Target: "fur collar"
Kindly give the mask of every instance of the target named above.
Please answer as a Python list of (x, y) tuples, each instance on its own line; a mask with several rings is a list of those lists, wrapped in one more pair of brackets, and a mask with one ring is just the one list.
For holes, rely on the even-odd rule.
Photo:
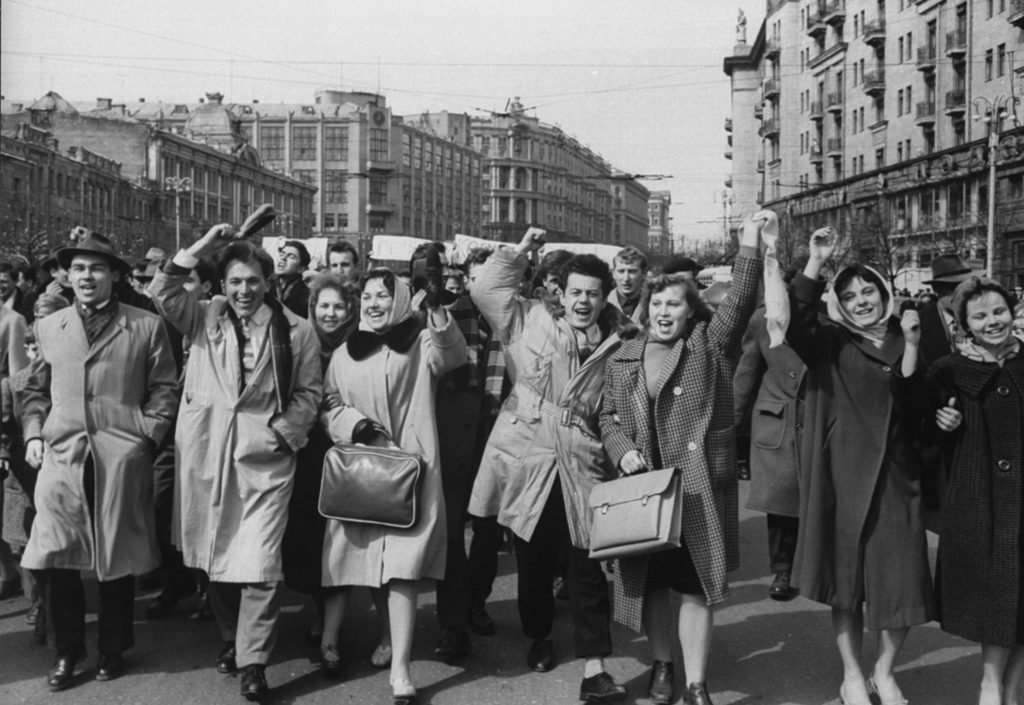
[(349, 354), (353, 360), (359, 361), (365, 359), (379, 348), (384, 345), (397, 352), (402, 353), (408, 352), (419, 337), (421, 326), (415, 317), (410, 317), (392, 327), (383, 334), (378, 334), (371, 331), (357, 330), (352, 332), (346, 343)]

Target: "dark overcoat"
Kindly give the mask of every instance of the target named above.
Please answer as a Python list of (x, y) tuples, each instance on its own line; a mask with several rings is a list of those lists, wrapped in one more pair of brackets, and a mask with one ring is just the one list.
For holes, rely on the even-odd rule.
[(790, 290), (794, 311), (786, 338), (808, 367), (803, 436), (801, 445), (800, 522), (793, 577), (803, 596), (851, 612), (865, 605), (866, 624), (870, 630), (891, 629), (924, 623), (933, 618), (934, 606), (921, 507), (921, 482), (915, 442), (920, 420), (896, 374), (903, 351), (903, 336), (894, 318), (881, 347), (827, 320), (819, 320), (818, 309), (825, 281), (814, 281), (800, 274), (794, 280)]
[(930, 371), (936, 407), (955, 397), (964, 419), (959, 429), (948, 437), (954, 449), (942, 521), (937, 582), (942, 629), (973, 641), (1010, 648), (1024, 644), (1024, 620), (1021, 563), (1024, 552), (1024, 536), (1020, 530), (1024, 503), (1022, 432), (1024, 423), (1024, 345), (1019, 345), (1017, 356), (1000, 368), (997, 364), (972, 361), (957, 353), (939, 360)]
[[(650, 467), (654, 467), (654, 430), (662, 467), (678, 467), (681, 471), (684, 499), (682, 532), (709, 605), (719, 603), (728, 596), (727, 572), (739, 566), (738, 497), (733, 409), (732, 377), (741, 338), (755, 306), (761, 260), (743, 253), (738, 256), (728, 296), (709, 322), (698, 322), (673, 346), (661, 369), (651, 419), (650, 404), (644, 369), (645, 336), (624, 342), (607, 363), (600, 423), (605, 450), (615, 468), (626, 453), (637, 449)], [(620, 560), (615, 575), (615, 619), (638, 631), (641, 625), (648, 557)]]
[(799, 437), (802, 433), (803, 390), (806, 368), (799, 356), (786, 344), (771, 348), (765, 321), (765, 311), (761, 307), (754, 314), (743, 337), (742, 353), (733, 378), (734, 401), (737, 427), (741, 428), (749, 415), (751, 484), (747, 505), (749, 509), (776, 515), (795, 517), (799, 516)]

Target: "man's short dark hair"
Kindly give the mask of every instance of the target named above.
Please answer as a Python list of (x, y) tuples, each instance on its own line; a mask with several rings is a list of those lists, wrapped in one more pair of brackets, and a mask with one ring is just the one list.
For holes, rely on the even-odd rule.
[(287, 247), (291, 247), (297, 250), (299, 254), (301, 266), (304, 268), (308, 267), (311, 260), (311, 257), (308, 250), (303, 242), (294, 239), (292, 240), (286, 240), (280, 245), (280, 249), (282, 250)]
[(594, 254), (576, 254), (566, 261), (563, 267), (559, 270), (558, 281), (560, 288), (565, 292), (569, 275), (575, 273), (585, 276), (597, 278), (601, 281), (603, 295), (607, 297), (615, 286), (611, 272), (607, 264)]
[(355, 247), (350, 243), (346, 241), (340, 241), (331, 245), (328, 250), (328, 264), (330, 261), (330, 253), (343, 254), (347, 253), (351, 255), (354, 266), (359, 264), (359, 256)]
[(207, 257), (202, 257), (198, 259), (195, 270), (201, 283), (209, 282), (216, 285), (217, 281), (217, 266), (211, 258)]
[(568, 260), (572, 258), (573, 254), (567, 250), (561, 249), (557, 249), (548, 252), (540, 259), (538, 270), (538, 278), (540, 281), (535, 283), (539, 286), (542, 286), (549, 275), (559, 276), (559, 270)]
[(252, 266), (257, 264), (264, 278), (269, 280), (275, 268), (274, 261), (267, 252), (249, 241), (242, 240), (230, 243), (219, 255), (216, 262), (216, 270), (218, 282), (224, 280), (227, 271), (232, 263), (237, 262)]
[(18, 268), (14, 264), (5, 261), (0, 263), (0, 273), (4, 273), (9, 275), (13, 280), (17, 280)]
[(468, 272), (468, 271), (471, 266), (484, 264), (490, 257), (493, 253), (493, 250), (479, 247), (470, 250), (463, 264), (464, 269)]

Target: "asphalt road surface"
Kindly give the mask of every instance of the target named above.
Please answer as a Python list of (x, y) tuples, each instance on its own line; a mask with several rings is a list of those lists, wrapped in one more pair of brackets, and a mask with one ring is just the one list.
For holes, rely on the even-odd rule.
[[(741, 510), (741, 569), (732, 576), (731, 599), (716, 611), (708, 684), (715, 705), (821, 705), (837, 703), (842, 671), (832, 638), (828, 609), (802, 598), (783, 604), (767, 599), (768, 573), (764, 515)], [(50, 695), (44, 679), (53, 659), (52, 649), (35, 644), (25, 618), (29, 603), (23, 596), (0, 603), (0, 703), (203, 705), (243, 703), (237, 677), (217, 674), (213, 664), (221, 642), (215, 624), (194, 619), (195, 597), (182, 601), (176, 615), (156, 622), (143, 619), (144, 606), (156, 594), (140, 592), (137, 598), (136, 647), (126, 653), (127, 671), (119, 680), (95, 682), (95, 624), (90, 625), (87, 637), (90, 656), (82, 663), (76, 684), (67, 691)], [(515, 599), (514, 557), (502, 553), (495, 587), (488, 608), (499, 630), (492, 638), (474, 637), (473, 654), (454, 667), (434, 660), (433, 649), (439, 637), (432, 589), (423, 588), (413, 650), (413, 673), (422, 705), (534, 705), (577, 702), (583, 663), (572, 657), (568, 605), (558, 601), (554, 639), (559, 666), (545, 675), (529, 672), (524, 661), (529, 642), (520, 632)], [(375, 669), (368, 662), (380, 631), (366, 591), (356, 591), (343, 626), (340, 651), (347, 667), (341, 680), (327, 680), (317, 668), (317, 649), (306, 645), (303, 638), (310, 617), (304, 597), (288, 592), (281, 622), (279, 641), (267, 673), (272, 692), (267, 704), (390, 704), (388, 672)], [(978, 647), (944, 633), (934, 623), (912, 630), (898, 662), (897, 677), (910, 705), (969, 705), (976, 702), (981, 665)], [(644, 638), (617, 625), (613, 629), (614, 655), (606, 661), (611, 674), (628, 688), (628, 703), (645, 703), (651, 657)], [(865, 664), (874, 657), (874, 638), (865, 638)], [(91, 610), (95, 608), (94, 584), (88, 591)], [(745, 503), (746, 483), (741, 483), (741, 506)], [(936, 537), (930, 535), (933, 558)]]

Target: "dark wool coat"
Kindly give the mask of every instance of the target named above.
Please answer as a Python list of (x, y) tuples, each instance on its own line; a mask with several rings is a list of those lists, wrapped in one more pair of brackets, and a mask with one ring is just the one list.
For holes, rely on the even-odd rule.
[(882, 348), (838, 325), (818, 318), (818, 305), (826, 283), (799, 275), (794, 279), (791, 289), (793, 312), (787, 339), (808, 367), (803, 436), (801, 447), (800, 522), (793, 577), (803, 597), (853, 612), (864, 603), (867, 628), (873, 630), (898, 628), (924, 623), (933, 618), (934, 607), (921, 508), (920, 472), (914, 442), (921, 415), (913, 412), (895, 373), (904, 348), (898, 323), (892, 318)]
[(786, 344), (771, 348), (765, 321), (764, 308), (755, 311), (742, 341), (743, 352), (733, 378), (734, 401), (737, 427), (742, 428), (749, 424), (751, 484), (747, 507), (756, 511), (791, 517), (799, 516), (799, 437), (802, 433), (803, 401), (803, 386), (806, 368), (799, 356)]
[[(607, 362), (600, 422), (605, 450), (615, 468), (626, 453), (638, 449), (650, 468), (654, 466), (653, 429), (662, 466), (681, 468), (684, 497), (683, 534), (709, 605), (719, 603), (728, 596), (727, 571), (739, 567), (738, 517), (738, 495), (733, 414), (732, 375), (741, 337), (755, 306), (761, 261), (744, 250), (737, 258), (730, 293), (709, 322), (695, 322), (688, 335), (676, 342), (663, 364), (652, 417), (643, 360), (647, 336), (624, 342)], [(642, 620), (648, 562), (657, 555), (620, 560), (615, 575), (615, 614), (617, 620), (639, 632)]]
[(1022, 432), (1024, 416), (1024, 345), (1020, 345), (1017, 356), (1001, 368), (996, 364), (971, 361), (957, 353), (939, 360), (930, 372), (936, 407), (955, 397), (964, 421), (948, 438), (954, 449), (942, 521), (937, 582), (942, 629), (973, 641), (1010, 648), (1024, 644), (1024, 622), (1021, 563), (1024, 556), (1024, 534), (1020, 531), (1024, 504)]

